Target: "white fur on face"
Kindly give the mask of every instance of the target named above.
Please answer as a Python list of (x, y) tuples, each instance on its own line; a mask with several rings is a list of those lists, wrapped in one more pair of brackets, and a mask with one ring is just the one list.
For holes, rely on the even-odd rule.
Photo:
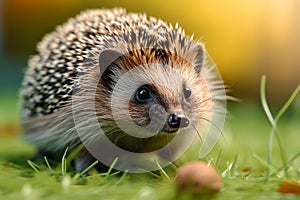
[[(198, 121), (199, 117), (198, 105), (194, 103), (202, 98), (202, 94), (201, 85), (195, 86), (199, 82), (197, 78), (197, 74), (192, 67), (183, 67), (175, 66), (171, 67), (166, 65), (158, 64), (146, 64), (148, 65), (138, 66), (122, 74), (118, 73), (114, 78), (115, 86), (111, 96), (112, 99), (111, 104), (113, 118), (121, 128), (124, 131), (135, 137), (148, 137), (158, 133), (166, 123), (166, 117), (172, 113), (180, 113), (184, 114), (193, 121), (194, 122)], [(148, 104), (142, 105), (132, 103), (132, 106), (129, 105), (137, 89), (143, 85), (149, 85), (155, 88), (156, 101), (152, 103), (150, 108)], [(183, 87), (190, 87), (195, 90), (191, 92), (194, 94), (190, 103), (183, 97)], [(150, 123), (147, 127), (140, 127), (134, 122), (135, 120), (140, 121), (149, 121)], [(147, 133), (148, 128), (156, 126), (156, 132), (152, 133)], [(156, 120), (158, 115), (163, 117), (159, 120)], [(151, 123), (156, 121), (155, 125)], [(155, 107), (155, 109), (150, 109)]]

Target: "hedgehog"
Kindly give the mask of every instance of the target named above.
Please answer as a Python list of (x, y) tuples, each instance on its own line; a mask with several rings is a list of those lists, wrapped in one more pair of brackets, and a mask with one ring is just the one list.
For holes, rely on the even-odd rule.
[[(97, 9), (87, 10), (70, 19), (64, 24), (57, 27), (55, 31), (45, 36), (37, 48), (38, 54), (30, 57), (21, 88), (22, 125), (25, 139), (36, 145), (39, 155), (58, 155), (66, 149), (80, 149), (74, 160), (76, 171), (82, 171), (98, 159), (106, 167), (117, 157), (124, 157), (123, 161), (133, 160), (123, 153), (113, 154), (117, 151), (148, 156), (153, 152), (164, 160), (173, 161), (193, 140), (195, 134), (200, 135), (199, 127), (207, 127), (213, 123), (213, 114), (216, 109), (215, 105), (225, 98), (221, 90), (223, 82), (212, 72), (214, 67), (208, 67), (204, 44), (186, 35), (184, 31), (177, 23), (175, 27), (159, 19), (148, 17), (144, 14), (128, 13), (123, 8)], [(137, 163), (145, 163), (138, 159)], [(129, 166), (123, 163), (119, 166)]]

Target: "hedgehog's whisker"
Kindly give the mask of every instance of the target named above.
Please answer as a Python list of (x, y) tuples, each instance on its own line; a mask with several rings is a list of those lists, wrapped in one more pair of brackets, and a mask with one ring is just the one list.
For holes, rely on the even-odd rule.
[(200, 140), (201, 144), (203, 144), (203, 141), (201, 135), (196, 127), (192, 124), (191, 126), (196, 132)]
[(203, 120), (208, 122), (212, 124), (220, 133), (223, 139), (225, 140), (225, 138), (223, 132), (223, 131), (217, 124), (210, 120), (204, 117), (200, 117), (200, 120)]
[(208, 98), (202, 99), (200, 100), (198, 104), (200, 105), (208, 101), (212, 101), (212, 100), (209, 96)]
[(209, 110), (200, 110), (199, 113), (204, 114), (214, 113), (223, 114), (225, 115), (227, 113), (225, 111), (213, 110), (215, 111)]

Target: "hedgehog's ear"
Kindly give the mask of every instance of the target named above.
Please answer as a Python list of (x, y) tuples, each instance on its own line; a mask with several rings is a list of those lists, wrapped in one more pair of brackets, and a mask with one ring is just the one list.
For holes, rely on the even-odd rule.
[(114, 81), (112, 77), (114, 77), (114, 71), (120, 66), (115, 65), (115, 61), (120, 57), (123, 55), (118, 51), (114, 49), (104, 49), (106, 50), (102, 50), (99, 55), (99, 66), (100, 70), (101, 78), (108, 89), (108, 90), (112, 90), (113, 88)]
[(107, 69), (108, 71), (107, 67), (108, 69), (118, 58), (122, 56), (122, 54), (118, 51), (114, 49), (104, 49), (106, 50), (102, 50), (99, 55), (99, 65), (101, 74), (103, 74)]
[(205, 46), (201, 43), (196, 43), (194, 48), (194, 52), (196, 53), (195, 61), (194, 63), (196, 72), (200, 73), (201, 70), (204, 64), (205, 57), (204, 50), (205, 52), (204, 47)]

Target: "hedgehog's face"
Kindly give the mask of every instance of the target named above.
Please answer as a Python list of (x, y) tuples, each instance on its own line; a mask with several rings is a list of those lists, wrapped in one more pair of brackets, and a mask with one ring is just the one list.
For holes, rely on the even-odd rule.
[(150, 122), (155, 121), (154, 126), (161, 128), (158, 130), (162, 134), (173, 134), (191, 128), (192, 126), (196, 127), (199, 120), (201, 111), (209, 110), (208, 106), (201, 107), (201, 101), (210, 97), (204, 95), (208, 93), (207, 89), (201, 80), (198, 73), (193, 70), (190, 66), (180, 66), (173, 68), (163, 65), (154, 65), (153, 68), (149, 67), (144, 73), (149, 75), (145, 78), (149, 84), (142, 85), (137, 88), (132, 96), (129, 106), (129, 110), (131, 111), (131, 117), (134, 122), (142, 126), (146, 124), (153, 124)]
[(208, 97), (203, 96), (206, 92), (198, 72), (197, 72), (190, 66), (181, 66), (177, 63), (173, 63), (173, 67), (157, 63), (153, 64), (143, 64), (130, 69), (116, 68), (116, 70), (110, 73), (110, 80), (113, 84), (111, 91), (111, 96), (110, 105), (108, 105), (111, 109), (113, 119), (122, 132), (124, 132), (132, 136), (144, 138), (157, 135), (166, 135), (173, 136), (182, 130), (186, 130), (192, 127), (196, 128), (200, 116), (200, 110), (208, 110), (208, 108), (200, 108), (201, 101)]

